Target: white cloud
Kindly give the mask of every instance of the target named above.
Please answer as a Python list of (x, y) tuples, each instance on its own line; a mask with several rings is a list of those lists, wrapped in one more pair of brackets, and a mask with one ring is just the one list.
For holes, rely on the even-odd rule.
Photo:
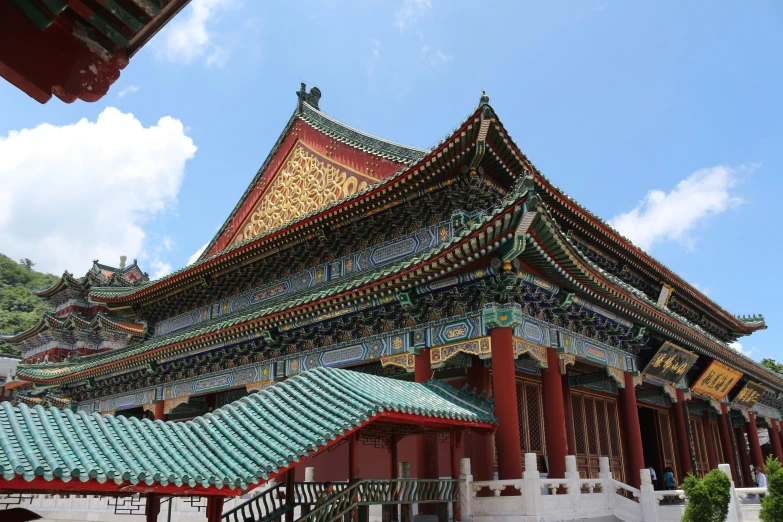
[(196, 262), (206, 249), (209, 243), (205, 243), (202, 247), (198, 249), (195, 253), (190, 256), (186, 265), (191, 265)]
[(149, 263), (149, 269), (151, 269), (151, 278), (156, 279), (164, 277), (172, 272), (172, 267), (170, 263), (163, 261), (159, 259), (155, 259)]
[(203, 58), (208, 66), (222, 66), (228, 58), (228, 50), (215, 43), (214, 32), (209, 29), (208, 25), (220, 10), (227, 8), (233, 0), (193, 0), (185, 10), (162, 30), (162, 44), (161, 55), (168, 60), (175, 62), (191, 63), (197, 59)]
[(194, 156), (196, 148), (179, 120), (166, 116), (147, 128), (132, 115), (111, 107), (105, 109), (94, 122), (84, 119), (72, 124), (61, 126), (44, 124), (0, 137), (0, 251), (14, 259), (25, 257), (35, 260), (38, 269), (57, 274), (67, 269), (76, 274), (85, 273), (94, 258), (111, 265), (117, 264), (121, 254), (140, 259), (142, 269), (157, 273), (170, 270), (160, 258), (171, 245), (171, 239), (166, 237), (151, 242), (144, 229), (145, 224), (156, 215), (174, 206), (183, 180), (186, 161)]
[(439, 49), (432, 49), (429, 45), (424, 45), (421, 49), (421, 55), (429, 65), (433, 67), (437, 67), (448, 63), (452, 61), (453, 57), (444, 53), (444, 52)]
[(139, 90), (139, 86), (137, 85), (128, 85), (128, 86), (124, 88), (117, 93), (118, 97), (124, 97), (125, 95), (137, 92)]
[(644, 199), (631, 211), (614, 217), (610, 221), (611, 225), (642, 248), (648, 250), (657, 243), (667, 240), (679, 242), (688, 248), (693, 248), (695, 240), (691, 235), (695, 227), (709, 217), (722, 213), (739, 205), (744, 201), (732, 191), (738, 180), (738, 174), (749, 169), (743, 167), (735, 169), (722, 165), (699, 170), (680, 182), (668, 194), (658, 189), (651, 190)]
[(756, 347), (748, 348), (750, 349), (745, 349), (741, 343), (735, 341), (729, 344), (729, 347), (742, 354), (748, 357), (752, 357), (756, 355), (758, 351)]
[(432, 8), (431, 0), (404, 0), (402, 5), (399, 10), (395, 13), (395, 20), (394, 25), (399, 28), (401, 32), (404, 32), (426, 15)]

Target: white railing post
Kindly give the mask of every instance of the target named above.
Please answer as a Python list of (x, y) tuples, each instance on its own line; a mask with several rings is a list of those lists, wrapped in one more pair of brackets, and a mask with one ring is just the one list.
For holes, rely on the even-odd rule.
[(472, 520), (472, 516), (473, 514), (471, 510), (472, 505), (471, 501), (472, 497), (472, 485), (473, 477), (471, 473), (471, 464), (469, 458), (461, 458), (459, 462), (459, 477), (462, 481), (459, 485), (459, 501), (462, 520), (464, 522)]
[(614, 504), (613, 500), (616, 493), (612, 482), (613, 478), (610, 469), (608, 457), (599, 457), (599, 479), (603, 481), (602, 490), (605, 495), (607, 509), (612, 509)]
[(730, 481), (730, 499), (729, 510), (726, 522), (738, 522), (742, 520), (741, 507), (735, 488), (733, 478), (731, 472), (731, 466), (728, 464), (719, 464), (718, 469), (727, 475)]
[(639, 500), (641, 504), (643, 521), (646, 522), (657, 522), (656, 499), (654, 493), (654, 487), (651, 478), (651, 473), (649, 469), (641, 469), (640, 472), (641, 483), (640, 488), (640, 498)]
[(537, 469), (537, 455), (534, 453), (526, 453), (524, 457), (525, 461), (525, 470), (523, 474), (524, 483), (523, 488), (523, 493), (525, 497), (525, 506), (527, 506), (527, 511), (526, 515), (542, 515), (542, 510), (541, 487), (539, 473)]
[(313, 467), (306, 467), (305, 470), (305, 482), (315, 482), (315, 468)]
[(571, 507), (574, 513), (580, 512), (581, 488), (581, 484), (576, 462), (576, 456), (572, 455), (565, 456), (565, 479), (569, 481), (569, 486), (567, 492), (571, 500)]

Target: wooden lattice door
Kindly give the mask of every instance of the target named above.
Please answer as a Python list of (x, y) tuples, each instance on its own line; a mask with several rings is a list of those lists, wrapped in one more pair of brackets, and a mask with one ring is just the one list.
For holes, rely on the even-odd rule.
[(715, 421), (709, 421), (709, 428), (712, 434), (712, 438), (715, 448), (715, 453), (719, 464), (729, 462), (728, 458), (725, 453), (722, 446), (722, 441), (720, 435), (719, 424)]
[(706, 440), (704, 434), (704, 430), (703, 417), (690, 415), (690, 422), (693, 440), (694, 456), (696, 467), (695, 473), (698, 477), (702, 477), (710, 471), (707, 451)]
[(610, 467), (614, 478), (618, 480), (624, 480), (623, 460), (617, 411), (617, 400), (571, 391), (573, 425), (576, 445), (577, 468), (583, 478), (597, 478), (599, 471), (599, 458), (603, 456), (609, 457)]
[(543, 471), (545, 467), (543, 457), (545, 453), (545, 438), (541, 384), (536, 382), (521, 380), (517, 380), (516, 387), (518, 407), (521, 453), (523, 458), (522, 466), (524, 470), (524, 453), (536, 453), (539, 457), (538, 469)]
[[(664, 469), (670, 466), (676, 478), (677, 475), (677, 467), (675, 457), (675, 452), (673, 443), (672, 428), (669, 412), (664, 410), (656, 410), (656, 419), (658, 439), (658, 445)], [(663, 473), (659, 475), (662, 477)]]

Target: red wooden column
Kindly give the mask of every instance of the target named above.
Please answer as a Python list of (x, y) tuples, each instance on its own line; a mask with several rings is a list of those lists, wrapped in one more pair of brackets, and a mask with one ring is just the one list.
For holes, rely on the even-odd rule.
[[(428, 437), (420, 434), (417, 438), (417, 462), (418, 478), (431, 479), (439, 479), (439, 474), (438, 449), (437, 440), (433, 437)], [(430, 357), (430, 350), (426, 348), (421, 348), (419, 354), (414, 357), (414, 374), (415, 382), (422, 383), (431, 379), (433, 373), (431, 368)], [(437, 505), (433, 503), (418, 504), (418, 510), (420, 514), (435, 515), (437, 512)]]
[(634, 378), (631, 372), (625, 371), (624, 376), (624, 387), (620, 389), (619, 401), (622, 414), (622, 428), (626, 445), (626, 462), (627, 478), (629, 485), (638, 489), (641, 485), (640, 470), (645, 468), (645, 464), (636, 397)]
[(295, 470), (292, 468), (285, 473), (285, 486), (286, 504), (292, 507), (285, 514), (285, 522), (294, 522), (294, 511), (293, 506), (296, 502), (295, 495)]
[(166, 421), (168, 416), (164, 413), (165, 409), (165, 400), (160, 400), (155, 403), (154, 420), (159, 420)]
[(779, 461), (783, 463), (783, 446), (780, 440), (780, 434), (777, 425), (777, 421), (773, 419), (769, 419), (767, 420), (769, 427), (769, 436), (771, 443), (774, 455)]
[[(560, 374), (559, 359), (556, 348), (547, 348), (547, 367), (541, 369), (544, 418), (545, 438), (550, 478), (564, 478), (565, 470), (565, 458), (568, 454), (568, 449), (562, 379)], [(520, 439), (517, 435), (517, 445)]]
[(729, 430), (729, 411), (728, 407), (725, 403), (721, 403), (721, 415), (718, 416), (718, 420), (719, 432), (724, 455), (725, 455), (731, 468), (732, 476), (733, 480), (739, 484), (739, 478), (737, 474), (737, 469), (735, 464), (734, 453)]
[(702, 423), (707, 453), (709, 469), (713, 470), (718, 468), (716, 448), (716, 444), (713, 438), (712, 430), (710, 425), (709, 410), (707, 407), (703, 412)]
[(158, 517), (160, 510), (160, 495), (151, 494), (147, 496), (146, 501), (146, 505), (145, 518), (146, 522), (157, 522)]
[(753, 483), (754, 483), (751, 472), (751, 465), (745, 435), (741, 428), (735, 428), (735, 438), (737, 446), (737, 450), (739, 454), (741, 470), (744, 487), (752, 487)]
[(764, 461), (759, 440), (758, 430), (756, 424), (755, 414), (748, 412), (749, 420), (747, 424), (748, 428), (748, 440), (750, 447), (751, 462), (753, 466), (757, 466), (764, 470)]
[(676, 390), (677, 402), (672, 405), (670, 412), (674, 422), (675, 431), (675, 435), (677, 439), (677, 446), (679, 458), (679, 475), (680, 473), (679, 482), (682, 482), (687, 475), (692, 472), (692, 462), (690, 452), (690, 447), (686, 430), (684, 415), (685, 415), (684, 408), (685, 399), (684, 392), (679, 388)]
[[(389, 442), (390, 464), (390, 476), (392, 480), (399, 478), (398, 445), (398, 442), (400, 437), (396, 435), (392, 435)], [(399, 518), (398, 515), (398, 507), (395, 505), (391, 506), (384, 506), (387, 510), (389, 514), (387, 519), (391, 522), (397, 522)]]
[[(451, 479), (459, 479), (459, 451), (461, 432), (455, 429), (451, 429), (449, 441), (450, 441), (450, 463)], [(453, 503), (453, 520), (457, 521), (461, 520), (460, 501)]]
[(221, 522), (224, 502), (224, 497), (211, 496), (208, 498), (206, 512), (208, 522)]
[[(492, 480), (494, 464), (493, 435), (474, 432), (467, 434), (466, 439), (468, 455), (471, 459), (471, 467), (475, 481), (485, 481)], [(492, 388), (489, 369), (485, 366), (484, 361), (473, 355), (471, 359), (471, 365), (467, 370), (467, 384), (471, 390), (475, 388), (478, 395), (485, 391), (488, 399), (492, 394)]]
[(514, 362), (513, 341), (513, 329), (509, 327), (497, 327), (490, 330), (492, 354), (494, 408), (498, 423), (495, 436), (498, 466), (498, 475), (500, 480), (513, 479), (519, 479), (522, 475), (522, 460), (519, 427), (518, 404), (516, 389), (516, 374)]

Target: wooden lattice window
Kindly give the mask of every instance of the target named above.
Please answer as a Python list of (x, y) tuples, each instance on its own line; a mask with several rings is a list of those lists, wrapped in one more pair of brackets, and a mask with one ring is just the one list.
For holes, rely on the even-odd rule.
[(663, 459), (663, 464), (664, 468), (671, 467), (675, 476), (677, 476), (677, 469), (674, 450), (670, 417), (668, 411), (661, 410), (657, 410), (656, 420), (657, 420), (658, 443)]
[(541, 384), (536, 382), (521, 380), (517, 380), (516, 387), (519, 421), (520, 444), (524, 468), (524, 453), (535, 453), (539, 455), (539, 469), (544, 470), (545, 436)]
[(709, 421), (709, 429), (711, 430), (716, 456), (718, 463), (728, 463), (729, 461), (723, 449), (719, 426), (716, 421)]
[(704, 436), (703, 418), (701, 417), (691, 415), (690, 419), (695, 455), (694, 455), (696, 463), (696, 475), (702, 477), (709, 472), (709, 464), (707, 454), (706, 440)]

